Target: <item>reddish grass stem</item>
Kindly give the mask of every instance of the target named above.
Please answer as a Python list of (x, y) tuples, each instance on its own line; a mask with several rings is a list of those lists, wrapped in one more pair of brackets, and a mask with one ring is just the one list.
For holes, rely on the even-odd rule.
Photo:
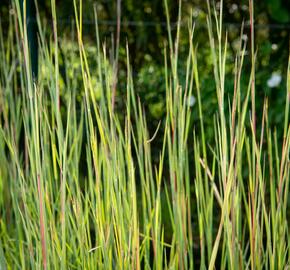
[(47, 262), (46, 249), (45, 232), (44, 217), (43, 198), (42, 190), (40, 182), (40, 175), (38, 175), (37, 178), (38, 192), (39, 200), (39, 204), (40, 222), (40, 229), (41, 239), (42, 253), (43, 265), (43, 269), (46, 269), (47, 267)]

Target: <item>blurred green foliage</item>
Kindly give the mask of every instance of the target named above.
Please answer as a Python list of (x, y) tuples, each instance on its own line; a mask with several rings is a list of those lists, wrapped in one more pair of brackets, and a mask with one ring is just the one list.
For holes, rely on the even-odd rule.
[(285, 9), (287, 3), (289, 7), (289, 1), (277, 0), (266, 0), (267, 3), (270, 16), (274, 18), (277, 21), (281, 23), (289, 23), (290, 21), (290, 15), (289, 10)]
[[(132, 67), (135, 89), (144, 105), (147, 116), (153, 120), (148, 123), (150, 129), (154, 130), (158, 121), (162, 117), (165, 110), (164, 97), (165, 86), (164, 79), (164, 47), (168, 47), (166, 22), (163, 1), (141, 0), (122, 0), (121, 15), (121, 44), (119, 58), (119, 73), (117, 107), (121, 111), (124, 107), (124, 88), (126, 84), (126, 43), (128, 43)], [(268, 96), (270, 123), (274, 126), (282, 125), (284, 99), (285, 95), (287, 62), (289, 53), (290, 7), (287, 0), (268, 0), (264, 1), (255, 1), (255, 40), (258, 56), (256, 66), (257, 71), (256, 80), (257, 112), (262, 112), (264, 98)], [(198, 52), (198, 63), (201, 79), (202, 99), (206, 128), (209, 137), (213, 137), (213, 117), (217, 108), (217, 103), (214, 84), (206, 25), (207, 8), (205, 0), (182, 0), (182, 25), (181, 32), (179, 74), (181, 84), (185, 84), (185, 74), (188, 45), (188, 19), (193, 15), (193, 21), (196, 25), (194, 39)], [(96, 59), (94, 59), (95, 37), (94, 12), (92, 6), (95, 6), (98, 14), (99, 30), (101, 37), (101, 41), (105, 42), (112, 60), (115, 43), (116, 27), (117, 0), (103, 0), (99, 1), (87, 0), (82, 3), (84, 24), (83, 31), (84, 38), (88, 41), (88, 49), (91, 54), (91, 66), (96, 65)], [(241, 22), (245, 22), (243, 39), (249, 43), (249, 20), (248, 1), (226, 0), (224, 4), (224, 27), (228, 34), (228, 63), (232, 63), (227, 70), (226, 92), (230, 97), (233, 93), (234, 78), (233, 73), (235, 55), (240, 38)], [(61, 58), (63, 66), (61, 81), (66, 84), (66, 76), (74, 74), (72, 68), (65, 65), (66, 46), (74, 46), (69, 40), (76, 40), (75, 26), (73, 22), (74, 14), (73, 2), (69, 0), (56, 0), (60, 41), (60, 49), (64, 52)], [(47, 21), (46, 25), (48, 35), (51, 35), (51, 15), (50, 0), (37, 0), (42, 19)], [(0, 4), (1, 16), (1, 21), (4, 26), (9, 17), (10, 0), (2, 0)], [(171, 23), (177, 22), (178, 12), (178, 1), (168, 0)], [(250, 62), (246, 63), (241, 88), (247, 90), (248, 78), (250, 71)], [(281, 82), (274, 87), (269, 87), (267, 83), (271, 78), (273, 73), (281, 75)], [(198, 126), (199, 121), (196, 106), (193, 106), (192, 124)], [(173, 24), (172, 33), (174, 37), (176, 29)], [(216, 7), (219, 11), (219, 1), (215, 1)], [(76, 53), (75, 58), (77, 69), (78, 63)], [(251, 48), (248, 43), (246, 53)], [(74, 89), (78, 89), (82, 86), (74, 86)], [(78, 92), (81, 101), (82, 92)], [(250, 61), (249, 56), (245, 61)]]

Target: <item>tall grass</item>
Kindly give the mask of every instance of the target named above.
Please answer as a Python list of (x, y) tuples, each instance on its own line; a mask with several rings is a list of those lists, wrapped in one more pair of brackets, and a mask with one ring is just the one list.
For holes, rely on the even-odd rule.
[[(257, 122), (255, 99), (255, 73), (256, 51), (254, 44), (253, 1), (250, 0), (251, 48), (241, 39), (233, 70), (234, 82), (233, 97), (229, 98), (225, 93), (228, 41), (223, 26), (222, 9), (218, 12), (208, 4), (208, 32), (218, 104), (214, 120), (215, 144), (209, 146), (205, 132), (198, 62), (198, 48), (193, 42), (194, 26), (191, 20), (188, 25), (188, 54), (186, 64), (186, 83), (181, 85), (178, 74), (181, 7), (175, 40), (170, 30), (170, 18), (166, 1), (165, 6), (168, 22), (168, 46), (164, 50), (164, 83), (166, 87), (166, 117), (160, 120), (155, 133), (149, 134), (146, 115), (142, 103), (135, 93), (128, 49), (127, 54), (127, 78), (126, 89), (117, 89), (126, 93), (126, 108), (121, 115), (114, 109), (115, 97), (116, 71), (108, 59), (106, 46), (100, 43), (96, 11), (96, 69), (91, 68), (87, 50), (82, 37), (82, 2), (74, 1), (79, 66), (71, 69), (75, 73), (72, 78), (66, 74), (67, 84), (60, 83), (58, 32), (55, 0), (51, 0), (53, 23), (53, 36), (48, 40), (43, 23), (38, 13), (37, 22), (39, 30), (39, 78), (35, 82), (31, 72), (26, 27), (25, 9), (22, 17), (18, 0), (13, 2), (7, 38), (0, 31), (0, 114), (1, 118), (0, 139), (0, 213), (0, 269), (249, 269), (286, 269), (290, 266), (289, 203), (289, 149), (290, 139), (289, 116), (290, 88), (290, 66), (287, 75), (287, 91), (285, 95), (285, 120), (283, 141), (277, 141), (276, 131), (270, 128), (267, 112), (270, 101), (265, 100), (261, 121)], [(196, 95), (200, 122), (200, 128), (190, 127), (191, 109), (188, 105), (188, 99), (192, 94)], [(250, 48), (252, 68), (247, 90), (241, 87), (245, 57)], [(153, 161), (151, 145), (157, 136), (162, 139), (158, 162)], [(72, 65), (72, 53), (69, 49), (66, 53), (67, 63)], [(81, 86), (76, 80), (81, 73)], [(84, 97), (79, 101), (81, 91)]]

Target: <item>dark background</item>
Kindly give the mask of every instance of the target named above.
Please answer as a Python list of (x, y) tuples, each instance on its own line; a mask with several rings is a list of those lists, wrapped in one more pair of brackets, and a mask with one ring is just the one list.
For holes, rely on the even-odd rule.
[[(143, 102), (147, 113), (149, 128), (154, 130), (159, 120), (164, 114), (164, 93), (165, 89), (164, 76), (164, 48), (167, 44), (167, 33), (164, 1), (142, 0), (121, 0), (121, 23), (119, 61), (119, 71), (117, 108), (121, 113), (125, 106), (122, 102), (126, 81), (126, 53), (125, 46), (128, 41), (136, 92)], [(278, 127), (278, 138), (282, 137), (286, 83), (286, 75), (289, 50), (290, 16), (290, 2), (286, 0), (267, 0), (263, 1), (254, 1), (255, 33), (255, 42), (257, 51), (256, 78), (257, 113), (262, 112), (264, 97), (269, 97), (269, 119), (272, 127)], [(185, 60), (188, 46), (187, 22), (192, 13), (196, 25), (193, 43), (198, 44), (198, 67), (201, 78), (202, 99), (207, 137), (213, 139), (213, 114), (217, 111), (215, 86), (212, 77), (212, 71), (210, 51), (206, 26), (207, 5), (205, 0), (182, 0), (182, 20), (180, 50), (180, 64), (179, 73), (181, 84), (185, 79)], [(93, 5), (97, 6), (99, 30), (102, 42), (106, 42), (108, 48), (114, 48), (114, 42), (116, 35), (117, 13), (117, 0), (105, 0), (101, 1), (85, 0), (83, 4), (83, 36), (87, 44), (93, 47), (96, 43), (94, 14)], [(228, 68), (225, 85), (226, 95), (231, 96), (233, 92), (233, 79), (232, 70), (236, 49), (236, 45), (239, 40), (241, 24), (245, 22), (245, 36), (249, 33), (249, 18), (248, 1), (226, 0), (224, 4), (224, 27), (228, 34), (229, 43), (228, 60)], [(58, 22), (61, 73), (64, 81), (67, 67), (65, 53), (66, 40), (76, 41), (73, 0), (60, 0), (56, 2)], [(48, 35), (52, 33), (52, 25), (50, 0), (37, 0), (41, 17), (46, 23)], [(4, 35), (11, 15), (12, 2), (8, 0), (0, 0), (1, 23)], [(30, 43), (37, 48), (37, 35), (34, 30), (35, 24), (33, 20), (33, 0), (27, 0), (28, 10), (31, 14), (31, 26)], [(172, 23), (177, 22), (178, 10), (178, 0), (168, 0), (170, 19)], [(268, 86), (267, 82), (274, 72), (280, 74), (283, 79), (280, 84), (272, 88)], [(242, 85), (246, 90), (250, 69), (250, 57), (246, 57), (244, 75), (242, 79)], [(197, 106), (193, 106), (192, 123), (198, 127), (198, 115)], [(32, 61), (36, 62), (34, 72), (37, 77), (37, 58)], [(215, 1), (215, 5), (218, 10), (220, 1)], [(174, 24), (171, 30), (174, 36)], [(34, 52), (33, 57), (38, 56)]]

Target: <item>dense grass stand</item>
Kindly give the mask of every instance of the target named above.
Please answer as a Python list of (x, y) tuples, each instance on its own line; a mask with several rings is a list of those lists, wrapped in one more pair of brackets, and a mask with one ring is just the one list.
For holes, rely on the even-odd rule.
[[(33, 76), (35, 61), (29, 57), (31, 47), (25, 12), (28, 1), (24, 1), (24, 17), (18, 0), (14, 0), (7, 40), (0, 31), (0, 255), (0, 269), (226, 269), (286, 269), (290, 267), (289, 202), (290, 142), (289, 113), (290, 91), (290, 70), (288, 66), (285, 106), (283, 141), (277, 141), (277, 130), (271, 126), (267, 113), (272, 101), (266, 99), (262, 111), (257, 110), (255, 83), (255, 64), (257, 55), (254, 40), (254, 18), (253, 1), (250, 0), (250, 43), (241, 39), (234, 59), (229, 59), (227, 33), (223, 28), (222, 1), (219, 10), (213, 9), (208, 0), (208, 44), (211, 54), (212, 76), (215, 82), (217, 102), (213, 128), (214, 142), (208, 141), (201, 94), (203, 90), (198, 61), (198, 48), (194, 41), (194, 23), (188, 22), (188, 49), (185, 63), (179, 59), (180, 43), (181, 7), (176, 28), (171, 32), (168, 4), (164, 1), (164, 9), (167, 15), (168, 43), (164, 48), (165, 117), (158, 122), (155, 132), (148, 132), (146, 111), (134, 88), (128, 46), (127, 51), (127, 80), (124, 88), (119, 85), (113, 90), (116, 79), (113, 63), (109, 59), (106, 45), (101, 43), (98, 32), (97, 13), (95, 9), (96, 43), (91, 50), (82, 38), (82, 1), (74, 0), (77, 39), (72, 42), (66, 39), (64, 49), (67, 66), (65, 83), (60, 75), (59, 40), (55, 0), (51, 0), (52, 14), (52, 32), (47, 31), (46, 25), (36, 11), (39, 47), (38, 80)], [(192, 125), (192, 107), (187, 104), (192, 95), (197, 99), (199, 125)], [(226, 69), (232, 68), (233, 87), (231, 97), (225, 94)], [(186, 71), (186, 81), (182, 83), (177, 73), (181, 65)], [(152, 154), (152, 145), (157, 141), (161, 142), (157, 157)], [(249, 78), (244, 78), (245, 62), (250, 63), (251, 71)], [(92, 50), (97, 63), (96, 68), (92, 68), (89, 55)], [(241, 79), (248, 79), (248, 87), (242, 87)], [(118, 106), (122, 101), (125, 109), (121, 111)], [(112, 96), (116, 94), (116, 98), (112, 106)]]

